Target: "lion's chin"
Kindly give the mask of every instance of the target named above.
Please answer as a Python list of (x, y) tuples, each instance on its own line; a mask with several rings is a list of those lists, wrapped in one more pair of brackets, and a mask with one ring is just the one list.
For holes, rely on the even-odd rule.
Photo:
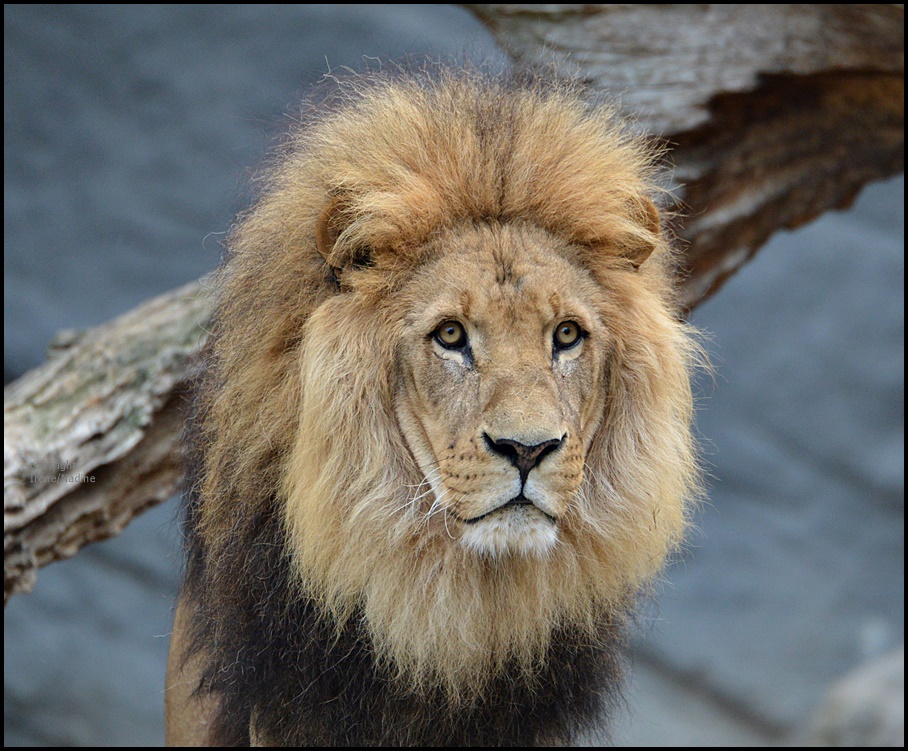
[(462, 525), (461, 544), (473, 552), (498, 558), (507, 554), (517, 554), (541, 558), (547, 556), (558, 542), (558, 528), (553, 519), (538, 509), (530, 505), (507, 505), (472, 523)]

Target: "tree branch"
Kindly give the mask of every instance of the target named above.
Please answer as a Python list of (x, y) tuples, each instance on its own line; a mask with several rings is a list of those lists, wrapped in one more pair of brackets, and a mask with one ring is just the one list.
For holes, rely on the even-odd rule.
[(685, 247), (689, 275), (682, 297), (689, 307), (716, 291), (776, 230), (797, 227), (829, 209), (846, 207), (867, 182), (898, 174), (904, 169), (904, 10), (902, 5), (665, 5), (487, 4), (465, 6), (481, 19), (512, 58), (528, 66), (551, 65), (572, 72), (618, 100), (636, 118), (639, 128), (665, 141), (671, 147), (677, 202), (673, 208), (687, 221), (675, 228)]
[(177, 450), (182, 427), (181, 392), (190, 376), (190, 357), (206, 337), (205, 328), (211, 314), (210, 303), (200, 283), (194, 283), (152, 300), (106, 324), (83, 333), (59, 335), (46, 362), (4, 389), (4, 602), (13, 593), (32, 590), (38, 566), (74, 555), (82, 545), (118, 534), (136, 514), (173, 494), (181, 477)]

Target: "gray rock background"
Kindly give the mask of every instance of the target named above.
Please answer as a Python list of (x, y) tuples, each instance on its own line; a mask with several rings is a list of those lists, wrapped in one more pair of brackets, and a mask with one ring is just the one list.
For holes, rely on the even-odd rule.
[[(711, 477), (710, 499), (699, 511), (696, 532), (640, 620), (627, 710), (614, 737), (619, 745), (766, 745), (782, 743), (808, 726), (808, 719), (834, 680), (904, 641), (904, 279), (903, 226), (904, 182), (901, 178), (867, 188), (850, 211), (827, 215), (796, 233), (781, 233), (692, 320), (706, 332), (716, 377), (700, 379), (699, 431)], [(222, 235), (248, 196), (245, 185), (300, 92), (330, 68), (360, 66), (364, 56), (389, 59), (408, 53), (499, 58), (486, 31), (465, 11), (449, 6), (9, 6), (4, 7), (5, 202), (4, 221), (4, 363), (7, 380), (40, 363), (56, 330), (93, 326), (217, 266)], [(160, 745), (163, 741), (163, 682), (171, 611), (181, 566), (173, 500), (137, 519), (123, 535), (40, 571), (34, 594), (12, 598), (4, 617), (4, 745)]]

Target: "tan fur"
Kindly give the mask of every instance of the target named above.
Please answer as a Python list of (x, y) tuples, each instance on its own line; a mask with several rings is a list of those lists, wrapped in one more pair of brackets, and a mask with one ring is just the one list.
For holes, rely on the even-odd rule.
[[(200, 525), (210, 556), (227, 544), (243, 504), (264, 504), (263, 486), (278, 490), (301, 597), (313, 597), (341, 621), (362, 606), (377, 654), (412, 685), (444, 685), (453, 697), (473, 696), (509, 660), (517, 659), (530, 679), (554, 629), (568, 625), (593, 633), (602, 617), (624, 611), (680, 541), (697, 476), (692, 438), (689, 377), (695, 350), (689, 329), (676, 318), (668, 247), (653, 206), (652, 155), (645, 143), (628, 135), (607, 108), (590, 108), (570, 86), (509, 87), (464, 73), (443, 73), (439, 79), (389, 78), (349, 84), (334, 110), (296, 133), (263, 186), (263, 197), (231, 233), (231, 257), (221, 273), (217, 339), (212, 355), (218, 383), (204, 400), (199, 425), (206, 445)], [(485, 445), (484, 433), (530, 444), (565, 435), (565, 443), (529, 473), (526, 488), (535, 506), (492, 511), (512, 497), (517, 470)], [(449, 318), (466, 325), (473, 351), (471, 364), (438, 346), (431, 332)], [(578, 321), (588, 334), (578, 350), (552, 355), (553, 329), (564, 320)]]
[(209, 745), (208, 728), (214, 713), (214, 700), (209, 696), (196, 696), (195, 692), (202, 670), (205, 654), (198, 654), (191, 657), (187, 655), (189, 624), (189, 615), (186, 603), (181, 599), (176, 607), (169, 651), (164, 693), (165, 713), (165, 743), (171, 747), (203, 747)]

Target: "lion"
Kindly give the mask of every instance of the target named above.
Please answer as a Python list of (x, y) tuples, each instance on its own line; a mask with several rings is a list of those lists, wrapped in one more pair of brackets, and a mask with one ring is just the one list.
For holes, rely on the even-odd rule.
[(176, 613), (167, 678), (167, 740), (172, 745), (541, 745), (569, 742), (601, 721), (620, 693), (626, 625), (638, 599), (682, 540), (698, 485), (690, 379), (698, 352), (694, 332), (679, 316), (671, 243), (656, 205), (659, 155), (606, 105), (589, 102), (580, 86), (541, 75), (495, 75), (474, 71), (438, 69), (361, 74), (335, 83), (322, 102), (306, 110), (262, 178), (258, 201), (234, 224), (218, 279), (215, 324), (201, 364), (188, 440), (191, 466), (186, 518), (187, 565)]

